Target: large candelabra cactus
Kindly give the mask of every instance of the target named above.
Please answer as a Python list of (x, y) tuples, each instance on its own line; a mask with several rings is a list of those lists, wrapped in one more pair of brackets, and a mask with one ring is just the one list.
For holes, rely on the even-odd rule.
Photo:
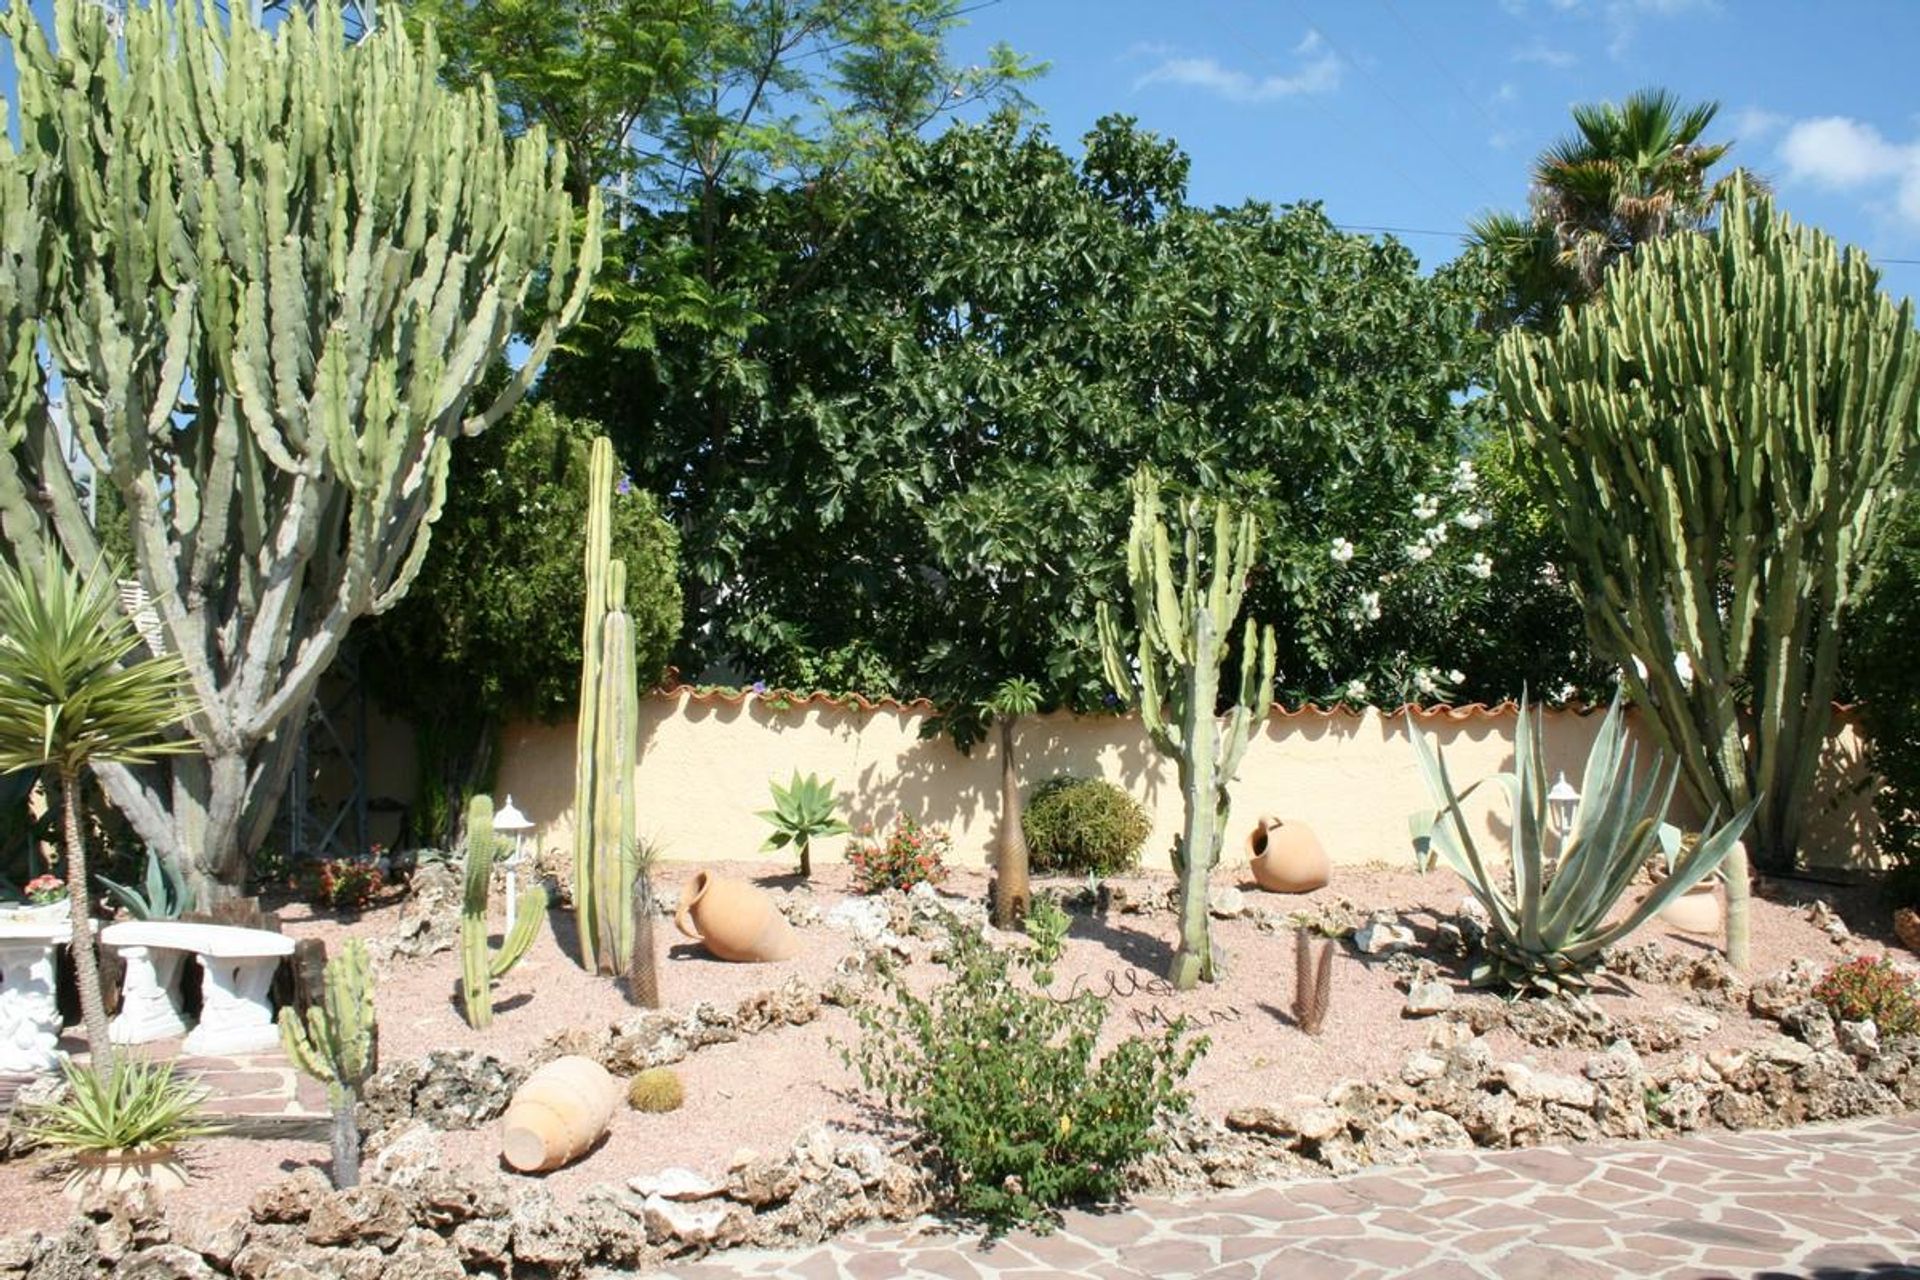
[[(1541, 477), (1540, 491), (1568, 537), (1572, 573), (1596, 647), (1623, 664), (1622, 681), (1677, 756), (1689, 783), (1710, 808), (1737, 814), (1758, 800), (1749, 838), (1763, 869), (1792, 868), (1829, 728), (1843, 625), (1864, 589), (1920, 453), (1920, 345), (1912, 301), (1894, 304), (1866, 259), (1776, 213), (1770, 202), (1737, 183), (1716, 231), (1645, 244), (1609, 272), (1602, 294), (1568, 316), (1557, 338), (1509, 334), (1498, 350), (1498, 391)], [(1732, 890), (1744, 887), (1745, 869), (1737, 850), (1725, 873)]]
[(586, 533), (581, 692), (577, 727), (573, 872), (576, 919), (583, 959), (599, 972), (614, 974), (626, 969), (632, 958), (633, 936), (632, 892), (637, 868), (633, 777), (638, 745), (638, 695), (632, 620), (625, 610), (625, 565), (610, 555), (613, 452), (609, 439), (596, 438), (590, 454), (590, 500)]
[(545, 888), (536, 884), (523, 890), (516, 903), (513, 924), (497, 950), (490, 948), (488, 912), (492, 872), (500, 841), (493, 829), (494, 811), (490, 796), (477, 794), (470, 802), (468, 813), (461, 934), (463, 1003), (468, 1023), (478, 1030), (490, 1026), (492, 1015), (492, 986), (526, 955), (544, 922), (547, 903)]
[[(1184, 801), (1184, 826), (1174, 857), (1180, 884), (1181, 935), (1168, 976), (1178, 990), (1216, 979), (1224, 964), (1209, 935), (1208, 876), (1218, 863), (1229, 814), (1229, 790), (1255, 725), (1264, 721), (1271, 707), (1276, 648), (1272, 628), (1246, 620), (1241, 647), (1239, 689), (1223, 729), (1218, 710), (1220, 671), (1258, 544), (1258, 526), (1250, 513), (1235, 513), (1228, 502), (1187, 498), (1178, 503), (1176, 517), (1183, 548), (1176, 564), (1156, 478), (1143, 470), (1133, 481), (1134, 505), (1127, 559), (1138, 644), (1130, 647), (1111, 611), (1102, 604), (1098, 617), (1107, 680), (1121, 699), (1137, 703), (1154, 746), (1177, 763)], [(1211, 547), (1204, 550), (1211, 507)]]
[(322, 1003), (307, 1009), (304, 1022), (292, 1008), (282, 1009), (278, 1018), (283, 1047), (298, 1068), (326, 1085), (333, 1118), (332, 1143), (334, 1185), (342, 1188), (357, 1185), (359, 1177), (360, 1137), (355, 1113), (360, 1090), (377, 1066), (377, 1020), (372, 978), (365, 945), (358, 939), (349, 939), (341, 952), (326, 967)]
[[(199, 749), (167, 763), (106, 768), (101, 781), (146, 844), (192, 874), (202, 899), (235, 889), (273, 817), (317, 686), (353, 622), (399, 599), (419, 568), (444, 497), (451, 441), (487, 428), (524, 395), (558, 336), (582, 311), (600, 251), (597, 208), (582, 219), (562, 187), (565, 160), (536, 127), (508, 141), (489, 94), (443, 87), (432, 34), (415, 43), (396, 23), (350, 45), (336, 0), (298, 6), (267, 28), (247, 12), (161, 1), (124, 7), (117, 35), (98, 4), (54, 0), (51, 43), (32, 4), (10, 4), (0, 18), (17, 69), (18, 157), (0, 153), (1, 394), (10, 402), (0, 442), (0, 521), (17, 559), (40, 560), (48, 524), (70, 563), (94, 565), (101, 553), (82, 479), (68, 463), (68, 439), (87, 459), (98, 495), (126, 509), (138, 578), (154, 609), (150, 642), (183, 660), (198, 710), (187, 727)], [(531, 302), (541, 317), (518, 369), (491, 400), (473, 401)], [(65, 423), (14, 409), (38, 393), (30, 357), (46, 354), (64, 387)]]

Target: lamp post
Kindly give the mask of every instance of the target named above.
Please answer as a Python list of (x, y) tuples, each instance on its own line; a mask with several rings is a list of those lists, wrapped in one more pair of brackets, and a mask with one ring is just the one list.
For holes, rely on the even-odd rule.
[(1572, 788), (1562, 771), (1557, 771), (1556, 780), (1547, 794), (1550, 821), (1558, 837), (1559, 855), (1564, 856), (1565, 847), (1581, 798), (1580, 794)]
[(506, 870), (506, 930), (510, 934), (514, 928), (517, 912), (517, 870), (525, 861), (524, 843), (526, 834), (534, 829), (532, 821), (515, 806), (509, 793), (504, 804), (496, 813), (492, 825), (496, 834), (513, 836), (514, 852), (502, 862)]

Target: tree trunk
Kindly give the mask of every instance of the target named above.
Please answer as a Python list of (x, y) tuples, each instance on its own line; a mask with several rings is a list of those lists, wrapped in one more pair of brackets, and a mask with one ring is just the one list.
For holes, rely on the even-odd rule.
[(360, 1180), (360, 1138), (355, 1110), (357, 1102), (351, 1093), (336, 1086), (339, 1095), (333, 1099), (331, 1143), (334, 1186), (341, 1189), (357, 1186)]
[(1189, 664), (1180, 740), (1179, 777), (1184, 799), (1184, 828), (1174, 861), (1179, 877), (1179, 916), (1181, 933), (1167, 977), (1176, 990), (1190, 990), (1200, 981), (1217, 981), (1223, 966), (1211, 939), (1208, 909), (1209, 876), (1218, 855), (1223, 795), (1219, 785), (1220, 751), (1217, 715), (1218, 662), (1204, 658), (1213, 652), (1214, 632), (1209, 608), (1204, 599), (1195, 610), (1192, 632), (1193, 652), (1203, 658)]
[(71, 924), (70, 952), (74, 960), (80, 1005), (89, 1043), (90, 1068), (96, 1076), (104, 1078), (112, 1069), (113, 1053), (92, 928), (88, 868), (80, 824), (79, 771), (64, 766), (60, 769), (63, 827), (67, 857), (66, 878)]
[(1024, 921), (1030, 905), (1029, 856), (1022, 826), (1022, 809), (1014, 744), (1015, 716), (998, 716), (1001, 760), (1001, 809), (992, 922), (1001, 929), (1016, 929)]

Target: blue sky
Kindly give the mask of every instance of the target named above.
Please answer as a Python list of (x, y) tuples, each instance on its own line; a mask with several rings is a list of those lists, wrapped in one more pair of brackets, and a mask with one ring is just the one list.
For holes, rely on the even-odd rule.
[[(1734, 159), (1767, 175), (1788, 211), (1881, 259), (1907, 258), (1916, 265), (1885, 263), (1887, 286), (1897, 293), (1920, 292), (1920, 101), (1912, 91), (1920, 45), (1920, 4), (1905, 0), (1827, 0), (1819, 5), (1770, 0), (999, 0), (972, 11), (952, 50), (968, 62), (997, 40), (1052, 65), (1028, 93), (1060, 140), (1073, 144), (1100, 115), (1121, 111), (1178, 140), (1192, 157), (1191, 196), (1202, 203), (1320, 200), (1337, 223), (1455, 232), (1483, 208), (1524, 208), (1528, 163), (1570, 126), (1571, 103), (1620, 99), (1639, 87), (1665, 86), (1689, 100), (1718, 100), (1723, 108), (1710, 137), (1735, 140)], [(1402, 236), (1426, 263), (1452, 257), (1457, 243), (1444, 234)]]

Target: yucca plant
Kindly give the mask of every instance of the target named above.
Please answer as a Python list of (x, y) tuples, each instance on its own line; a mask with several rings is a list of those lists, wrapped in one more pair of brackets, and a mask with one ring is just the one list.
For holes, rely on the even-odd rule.
[(137, 764), (194, 748), (192, 741), (163, 736), (195, 713), (183, 662), (175, 655), (139, 656), (145, 645), (117, 598), (116, 573), (103, 563), (83, 577), (49, 551), (36, 574), (0, 561), (0, 770), (49, 767), (58, 780), (72, 931), (70, 942), (93, 1070), (108, 1076), (112, 1055), (92, 931), (85, 844), (82, 837), (81, 772), (102, 763)]
[(799, 874), (804, 878), (810, 877), (810, 842), (813, 838), (846, 833), (850, 827), (834, 813), (833, 783), (810, 774), (803, 779), (796, 770), (790, 783), (783, 789), (777, 782), (769, 784), (776, 808), (759, 812), (759, 816), (773, 825), (774, 829), (762, 846), (763, 851), (777, 850), (792, 844), (799, 854)]
[(1752, 802), (1722, 826), (1711, 816), (1695, 846), (1674, 856), (1671, 871), (1627, 915), (1610, 924), (1608, 918), (1644, 864), (1663, 855), (1659, 833), (1678, 778), (1678, 767), (1668, 768), (1657, 752), (1644, 778), (1636, 771), (1636, 749), (1627, 741), (1620, 697), (1616, 694), (1587, 759), (1578, 806), (1557, 861), (1549, 863), (1548, 783), (1538, 715), (1522, 700), (1514, 744), (1515, 771), (1490, 777), (1507, 792), (1512, 812), (1511, 869), (1491, 868), (1477, 849), (1461, 805), (1481, 782), (1457, 792), (1439, 752), (1408, 715), (1408, 726), (1423, 773), (1440, 811), (1431, 832), (1432, 845), (1465, 880), (1490, 917), (1486, 957), (1471, 972), (1474, 983), (1546, 991), (1583, 988), (1605, 949), (1627, 937), (1663, 908), (1720, 867), (1756, 811)]
[(218, 1132), (220, 1127), (200, 1110), (209, 1092), (178, 1073), (171, 1062), (122, 1057), (105, 1072), (86, 1071), (63, 1063), (68, 1088), (61, 1098), (32, 1110), (25, 1125), (34, 1138), (52, 1147), (75, 1152), (129, 1152), (168, 1149), (185, 1140)]
[(100, 884), (137, 920), (175, 920), (196, 907), (195, 895), (185, 877), (148, 848), (146, 855), (143, 888), (123, 885), (104, 876), (97, 877)]

